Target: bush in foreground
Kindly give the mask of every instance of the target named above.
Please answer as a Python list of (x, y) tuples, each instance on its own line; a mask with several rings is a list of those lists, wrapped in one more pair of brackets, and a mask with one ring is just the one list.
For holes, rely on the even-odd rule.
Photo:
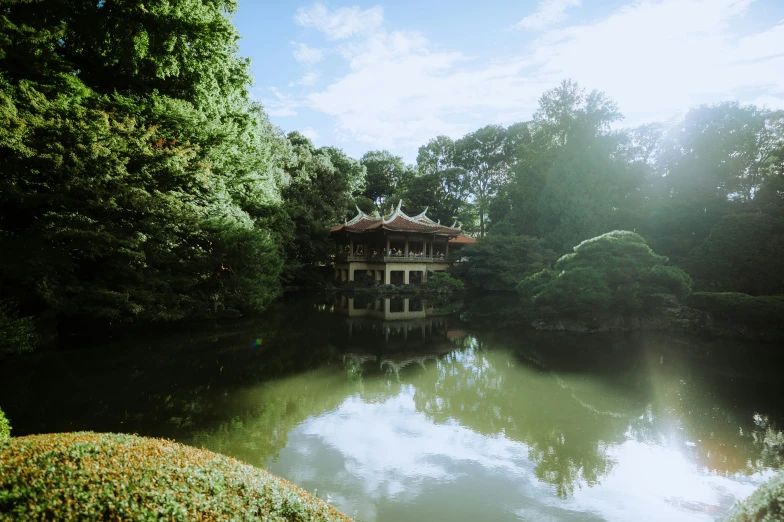
[(779, 473), (764, 484), (758, 489), (748, 498), (735, 506), (728, 517), (727, 522), (777, 522), (784, 519), (784, 473)]
[(287, 481), (234, 459), (169, 441), (121, 434), (101, 434), (83, 432), (40, 435), (12, 438), (0, 442), (0, 519), (37, 520), (224, 520), (347, 521), (351, 520), (327, 504)]
[(0, 441), (10, 438), (11, 427), (9, 422), (4, 413), (2, 409), (0, 409)]

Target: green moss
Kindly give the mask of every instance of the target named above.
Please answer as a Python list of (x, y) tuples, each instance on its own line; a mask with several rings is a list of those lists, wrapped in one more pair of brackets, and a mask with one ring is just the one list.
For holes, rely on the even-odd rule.
[(2, 409), (0, 409), (0, 441), (1, 441), (10, 437), (11, 427), (9, 422), (4, 413)]
[(731, 512), (727, 522), (775, 522), (784, 520), (784, 473), (779, 473), (764, 484), (748, 498), (735, 506)]
[(75, 433), (39, 435), (11, 438), (0, 442), (0, 519), (33, 520), (229, 520), (322, 521), (351, 521), (329, 505), (290, 483), (264, 471), (224, 456), (169, 441), (128, 435), (83, 432)]

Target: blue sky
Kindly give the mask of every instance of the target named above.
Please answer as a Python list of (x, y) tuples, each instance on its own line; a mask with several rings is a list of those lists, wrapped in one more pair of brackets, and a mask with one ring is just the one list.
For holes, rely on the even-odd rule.
[(368, 150), (387, 149), (413, 163), (418, 147), (441, 133), (456, 138), (489, 123), (507, 124), (530, 119), (543, 92), (568, 77), (577, 80), (584, 88), (603, 90), (620, 105), (627, 126), (676, 117), (691, 106), (730, 99), (784, 109), (784, 0), (493, 0), (465, 2), (440, 0), (350, 1), (302, 1), (242, 0), (234, 21), (241, 33), (241, 53), (251, 58), (255, 84), (251, 93), (265, 105), (273, 123), (285, 131), (300, 130), (318, 145), (335, 145), (356, 158)]

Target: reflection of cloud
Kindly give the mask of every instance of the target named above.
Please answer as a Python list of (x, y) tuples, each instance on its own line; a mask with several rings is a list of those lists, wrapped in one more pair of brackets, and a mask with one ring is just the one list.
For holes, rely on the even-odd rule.
[(735, 500), (749, 496), (764, 479), (761, 474), (752, 479), (745, 477), (725, 477), (705, 474), (685, 458), (679, 451), (629, 440), (609, 450), (612, 458), (618, 463), (613, 472), (603, 480), (600, 486), (578, 490), (566, 503), (571, 509), (599, 513), (606, 521), (652, 521), (665, 520), (675, 522), (679, 521), (712, 520), (721, 513), (726, 512)]
[[(322, 497), (329, 493), (338, 508), (363, 520), (375, 520), (380, 505), (391, 500), (397, 503), (412, 503), (427, 495), (426, 490), (438, 486), (461, 489), (454, 483), (460, 481), (472, 483), (477, 474), (487, 474), (505, 483), (514, 492), (526, 483), (524, 476), (531, 476), (531, 465), (528, 461), (525, 446), (502, 437), (485, 437), (454, 423), (435, 425), (415, 409), (412, 386), (406, 386), (399, 395), (383, 402), (369, 404), (356, 397), (350, 397), (335, 411), (307, 421), (290, 434), (290, 441), (311, 446), (303, 462), (298, 448), (282, 452), (278, 461), (271, 466), (272, 471), (288, 477), (307, 487), (311, 478), (302, 465), (311, 469), (321, 467), (314, 488), (318, 488)], [(475, 497), (482, 494), (475, 491), (471, 495)]]
[(322, 497), (331, 496), (334, 505), (359, 519), (370, 521), (382, 518), (420, 519), (423, 515), (438, 512), (447, 520), (454, 514), (470, 518), (473, 510), (495, 519), (561, 520), (575, 518), (590, 520), (688, 521), (711, 520), (725, 512), (734, 501), (751, 493), (764, 477), (715, 476), (705, 473), (675, 449), (630, 440), (608, 447), (608, 456), (618, 464), (596, 486), (579, 488), (566, 500), (558, 498), (552, 486), (536, 481), (526, 446), (503, 436), (483, 436), (452, 421), (436, 425), (416, 409), (414, 401), (415, 386), (405, 384), (399, 394), (381, 402), (365, 402), (358, 396), (350, 396), (336, 410), (307, 420), (289, 435), (289, 446), (271, 466), (271, 471), (292, 479), (310, 490), (318, 489)]
[(442, 425), (434, 425), (422, 414), (416, 411), (413, 399), (414, 388), (409, 385), (396, 397), (377, 405), (368, 405), (355, 396), (346, 400), (337, 411), (306, 423), (302, 430), (306, 435), (318, 436), (327, 444), (346, 456), (346, 466), (356, 475), (361, 475), (368, 495), (377, 498), (379, 492), (400, 476), (419, 482), (426, 479), (450, 481), (452, 475), (439, 457), (445, 457), (450, 461), (467, 461), (498, 470), (518, 471), (512, 461), (527, 457), (524, 445), (499, 437), (484, 437), (454, 423)]

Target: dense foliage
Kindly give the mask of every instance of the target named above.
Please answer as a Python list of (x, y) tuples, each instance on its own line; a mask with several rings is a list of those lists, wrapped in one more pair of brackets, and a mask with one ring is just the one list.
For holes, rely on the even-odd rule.
[(718, 292), (740, 292), (754, 295), (775, 294), (784, 294), (784, 272), (781, 268), (781, 261), (784, 257), (784, 217), (775, 217), (760, 213), (730, 214), (722, 218), (712, 228), (710, 234), (701, 245), (695, 248), (684, 262), (684, 266), (694, 275), (698, 288)]
[(5, 353), (19, 353), (29, 351), (33, 349), (35, 345), (35, 320), (31, 317), (18, 317), (16, 305), (9, 301), (0, 301), (0, 354)]
[(288, 482), (262, 470), (218, 454), (168, 441), (128, 435), (80, 433), (38, 435), (13, 438), (0, 442), (0, 516), (28, 520), (76, 519), (83, 520), (231, 520), (346, 521), (350, 520), (327, 504)]
[(778, 473), (766, 482), (759, 488), (747, 499), (735, 505), (727, 518), (727, 522), (773, 522), (780, 521), (784, 516), (784, 473)]
[(441, 293), (449, 293), (462, 291), (465, 287), (463, 282), (458, 279), (453, 278), (452, 276), (445, 272), (436, 272), (429, 276), (427, 281), (423, 285), (426, 289)]
[(453, 265), (452, 273), (473, 288), (494, 291), (506, 291), (513, 290), (519, 281), (525, 277), (537, 272), (550, 265), (556, 256), (553, 252), (543, 247), (541, 240), (532, 237), (508, 235), (490, 235), (481, 241), (464, 246), (459, 252), (460, 260)]
[(555, 264), (555, 270), (547, 269), (531, 276), (520, 282), (518, 289), (526, 298), (557, 312), (584, 315), (591, 315), (607, 311), (630, 313), (652, 310), (661, 305), (667, 295), (684, 296), (690, 292), (690, 277), (679, 268), (666, 265), (667, 258), (654, 253), (641, 236), (630, 231), (614, 231), (585, 241), (574, 247), (574, 252), (561, 257)]
[[(510, 289), (539, 262), (537, 270), (550, 266), (548, 255), (533, 263), (524, 251), (514, 255), (519, 246), (537, 237), (543, 252), (567, 253), (574, 244), (614, 229), (632, 230), (646, 238), (653, 249), (670, 260), (671, 266), (656, 268), (658, 283), (683, 279), (683, 272), (674, 273), (675, 265), (687, 271), (698, 290), (768, 295), (784, 293), (784, 277), (779, 267), (784, 241), (784, 112), (731, 102), (693, 108), (679, 122), (647, 124), (633, 129), (614, 130), (611, 125), (623, 118), (616, 104), (600, 91), (588, 92), (569, 79), (543, 94), (532, 120), (505, 127), (489, 125), (456, 140), (440, 135), (419, 148), (416, 164), (405, 168), (402, 159), (380, 150), (370, 153), (362, 160), (388, 184), (364, 193), (370, 209), (388, 210), (390, 200), (404, 199), (404, 210), (416, 213), (429, 206), (429, 214), (443, 221), (459, 220), (466, 232), (479, 236), (481, 242), (464, 250), (467, 263), (456, 266), (454, 272), (470, 286), (487, 290)], [(613, 308), (627, 304), (635, 311), (651, 305), (628, 283), (620, 292), (611, 288)], [(565, 295), (596, 279), (592, 273), (579, 271), (558, 279)], [(606, 301), (605, 289), (599, 286), (583, 305)]]
[(356, 213), (354, 206), (356, 200), (354, 196), (362, 187), (365, 179), (365, 166), (336, 148), (330, 147), (315, 148), (307, 138), (298, 133), (289, 133), (288, 138), (293, 147), (294, 159), (285, 169), (290, 179), (288, 186), (282, 192), (283, 202), (281, 219), (275, 224), (274, 229), (283, 247), (285, 264), (284, 277), (287, 281), (312, 282), (315, 276), (314, 265), (328, 264), (335, 249), (329, 234), (330, 227), (343, 222), (349, 213)]
[(780, 327), (781, 319), (784, 315), (784, 296), (752, 296), (747, 294), (734, 292), (718, 293), (696, 292), (687, 297), (686, 303), (691, 307), (705, 311), (723, 321), (743, 324), (757, 328), (764, 327)]
[(115, 320), (170, 320), (208, 313), (213, 300), (249, 310), (262, 310), (277, 294), (281, 259), (260, 208), (279, 204), (280, 165), (288, 155), (288, 143), (274, 132), (261, 108), (247, 98), (248, 62), (236, 56), (238, 35), (228, 16), (237, 8), (233, 1), (178, 0), (147, 7), (133, 2), (85, 3), (74, 0), (61, 2), (13, 3), (0, 14), (0, 151), (0, 171), (0, 237), (5, 255), (0, 260), (0, 292), (17, 296), (24, 311), (52, 310), (59, 315)]

